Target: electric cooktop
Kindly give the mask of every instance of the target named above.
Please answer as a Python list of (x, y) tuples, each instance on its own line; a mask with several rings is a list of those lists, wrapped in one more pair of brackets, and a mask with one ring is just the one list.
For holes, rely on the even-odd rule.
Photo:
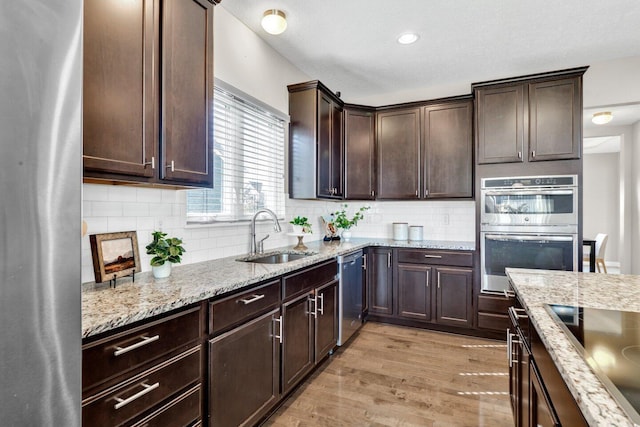
[(546, 307), (551, 316), (563, 329), (579, 352), (585, 359), (615, 399), (635, 423), (640, 423), (640, 313), (551, 304)]

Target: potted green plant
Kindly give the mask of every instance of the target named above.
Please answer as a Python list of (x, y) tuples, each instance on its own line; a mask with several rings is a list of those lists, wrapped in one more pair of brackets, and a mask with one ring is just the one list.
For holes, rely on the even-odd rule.
[(301, 234), (312, 234), (312, 224), (308, 222), (308, 218), (301, 216), (297, 216), (291, 220), (290, 223), (293, 227), (293, 233), (298, 235)]
[(364, 219), (364, 212), (370, 208), (369, 206), (361, 207), (350, 219), (347, 215), (347, 211), (348, 205), (344, 204), (341, 209), (337, 211), (332, 214), (333, 218), (332, 222), (334, 226), (341, 230), (341, 236), (344, 241), (349, 241), (351, 237), (351, 227), (356, 226), (360, 220)]
[(186, 251), (182, 245), (182, 239), (173, 237), (167, 237), (167, 234), (160, 231), (152, 231), (153, 241), (146, 246), (146, 253), (153, 256), (150, 261), (154, 277), (159, 279), (168, 277), (171, 272), (171, 265), (174, 263), (180, 263), (182, 254)]

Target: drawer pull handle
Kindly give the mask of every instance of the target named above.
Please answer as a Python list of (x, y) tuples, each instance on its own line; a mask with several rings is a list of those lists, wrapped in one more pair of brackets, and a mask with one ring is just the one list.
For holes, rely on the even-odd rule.
[(114, 352), (114, 356), (119, 356), (128, 352), (146, 345), (152, 342), (159, 340), (160, 336), (156, 335), (151, 337), (144, 336), (140, 338), (143, 340), (124, 348), (119, 347), (115, 347), (116, 351)]
[(118, 402), (113, 407), (117, 410), (145, 395), (156, 389), (160, 386), (159, 382), (154, 383), (156, 384), (150, 385), (143, 383), (141, 385), (144, 389), (126, 399), (122, 399), (117, 397), (113, 398)]
[(250, 297), (251, 298), (240, 299), (239, 301), (247, 305), (262, 299), (265, 297), (265, 294), (264, 294), (259, 295), (255, 294)]
[(440, 255), (433, 255), (425, 254), (424, 257), (427, 258), (433, 258), (440, 259), (443, 257)]

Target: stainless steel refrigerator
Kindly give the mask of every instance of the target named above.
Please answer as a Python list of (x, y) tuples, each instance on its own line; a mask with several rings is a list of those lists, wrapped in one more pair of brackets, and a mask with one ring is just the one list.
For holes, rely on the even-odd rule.
[(81, 384), (81, 307), (80, 303), (81, 184), (82, 4), (81, 0), (5, 0), (0, 3), (0, 330), (0, 426), (80, 426)]

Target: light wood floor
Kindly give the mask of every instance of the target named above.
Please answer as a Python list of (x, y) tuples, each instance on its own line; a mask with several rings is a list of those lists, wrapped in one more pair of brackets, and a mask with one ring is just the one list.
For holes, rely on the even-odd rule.
[(368, 322), (347, 346), (338, 350), (324, 366), (313, 374), (264, 425), (269, 426), (488, 426), (514, 426), (508, 394), (508, 373), (505, 342), (494, 341)]

